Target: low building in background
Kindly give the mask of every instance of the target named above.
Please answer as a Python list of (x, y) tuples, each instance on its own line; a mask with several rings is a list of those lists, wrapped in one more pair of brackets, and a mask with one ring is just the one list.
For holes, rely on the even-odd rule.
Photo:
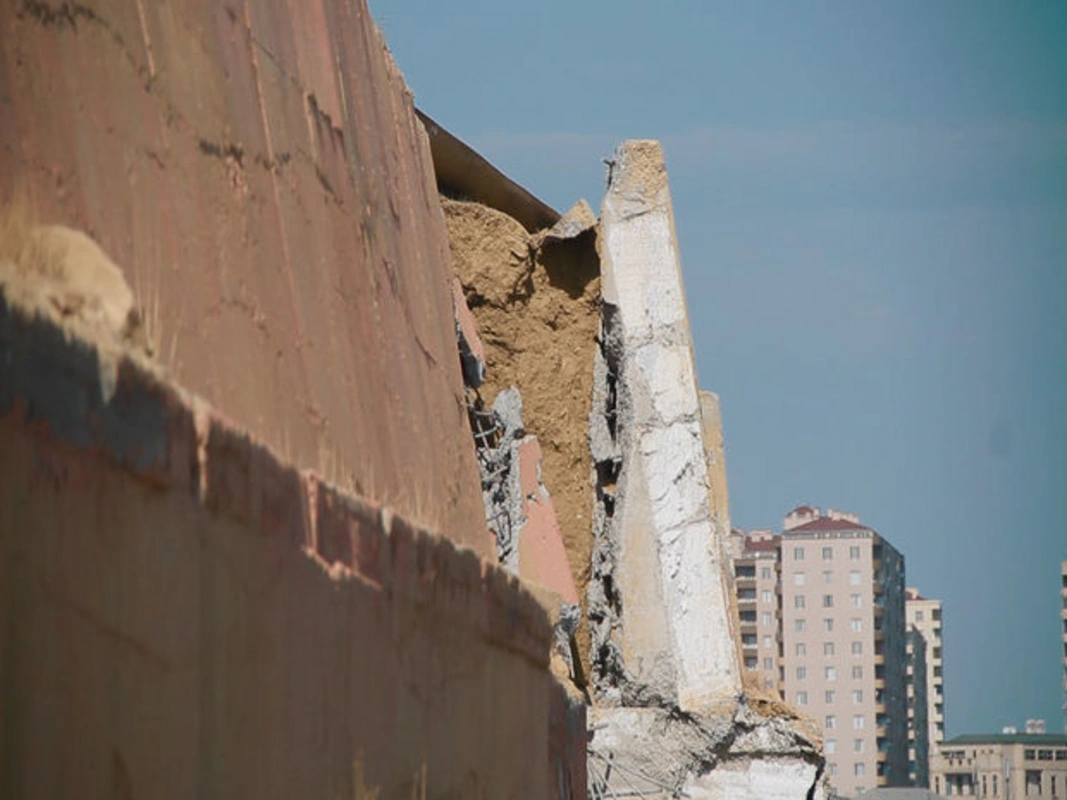
[(931, 762), (931, 778), (934, 792), (945, 797), (974, 796), (1010, 800), (1035, 797), (1042, 798), (1067, 798), (1067, 734), (1009, 733), (995, 734), (971, 734), (958, 736), (944, 742), (937, 748)]

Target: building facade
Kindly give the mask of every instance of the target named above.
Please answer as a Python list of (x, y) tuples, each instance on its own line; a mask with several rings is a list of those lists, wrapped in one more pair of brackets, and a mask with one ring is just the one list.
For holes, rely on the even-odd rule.
[(908, 754), (904, 580), (904, 558), (874, 530), (861, 524), (855, 515), (831, 510), (824, 516), (816, 509), (801, 507), (787, 515), (780, 543), (782, 646), (782, 690), (785, 701), (823, 723), (827, 767), (832, 785), (848, 797), (877, 786), (904, 786), (908, 784)]
[[(943, 631), (942, 604), (940, 600), (923, 597), (917, 588), (909, 587), (906, 591), (905, 607), (908, 630), (914, 629), (920, 632), (925, 644), (925, 686), (921, 689), (914, 684), (918, 679), (913, 675), (909, 676), (909, 771), (917, 771), (921, 761), (928, 761), (934, 748), (944, 740), (945, 730), (945, 710), (943, 675)], [(927, 719), (927, 730), (924, 737), (928, 744), (924, 753), (918, 749), (917, 712), (916, 705), (920, 700), (920, 693), (926, 703), (922, 713)], [(925, 782), (914, 785), (925, 786)]]
[(932, 787), (935, 793), (947, 797), (974, 796), (999, 800), (1022, 800), (1026, 798), (1054, 798), (1061, 800), (1067, 796), (1067, 735), (1028, 733), (1004, 733), (958, 736), (944, 742), (936, 749), (931, 762)]
[(751, 531), (732, 547), (734, 559), (734, 572), (739, 614), (743, 662), (748, 683), (754, 682), (766, 692), (780, 694), (781, 646), (781, 602), (779, 568), (780, 536), (768, 531)]
[(920, 629), (909, 624), (906, 634), (907, 677), (908, 753), (908, 768), (909, 784), (915, 787), (929, 788), (929, 763), (931, 750), (929, 736), (930, 729), (928, 718), (930, 707), (927, 694), (927, 682), (928, 668), (927, 663), (928, 645)]

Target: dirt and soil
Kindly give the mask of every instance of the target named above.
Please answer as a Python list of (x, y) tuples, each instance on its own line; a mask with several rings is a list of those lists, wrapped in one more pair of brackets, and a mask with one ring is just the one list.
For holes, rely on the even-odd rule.
[(15, 203), (0, 209), (0, 292), (21, 306), (49, 318), (99, 345), (132, 350), (144, 355), (152, 355), (153, 351), (142, 313), (135, 304), (134, 296), (121, 271), (92, 238), (82, 232), (58, 225), (33, 225), (23, 203)]
[[(584, 608), (592, 545), (591, 514), (593, 506), (592, 467), (587, 430), (592, 403), (593, 367), (600, 317), (600, 277), (594, 229), (562, 241), (542, 241), (543, 236), (529, 233), (517, 221), (501, 212), (476, 203), (442, 198), (453, 262), (485, 348), (486, 380), (480, 394), (489, 405), (499, 391), (517, 385), (523, 400), (523, 418), (528, 432), (537, 436), (543, 451), (543, 479), (553, 499), (571, 569)], [(584, 610), (577, 638), (585, 674), (588, 668), (589, 639)]]

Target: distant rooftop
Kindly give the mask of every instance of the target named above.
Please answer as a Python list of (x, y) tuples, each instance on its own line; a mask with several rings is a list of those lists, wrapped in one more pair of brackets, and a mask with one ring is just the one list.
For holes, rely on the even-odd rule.
[(963, 734), (941, 743), (940, 748), (956, 746), (987, 744), (1021, 744), (1067, 746), (1067, 734), (1043, 733), (994, 733), (992, 734)]
[(791, 528), (784, 533), (789, 534), (803, 532), (834, 531), (857, 530), (871, 530), (868, 526), (845, 519), (833, 519), (829, 517), (821, 517), (807, 523)]
[(746, 540), (744, 548), (744, 552), (763, 551), (772, 551), (777, 550), (780, 545), (780, 537), (776, 536), (768, 539)]

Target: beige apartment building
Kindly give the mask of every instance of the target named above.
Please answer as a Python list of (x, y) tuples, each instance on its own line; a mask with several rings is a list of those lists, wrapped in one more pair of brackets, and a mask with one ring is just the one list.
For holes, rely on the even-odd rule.
[(1061, 800), (1067, 796), (1067, 736), (1056, 734), (1017, 733), (958, 736), (941, 744), (936, 750), (931, 762), (932, 787), (935, 793), (946, 797), (969, 796), (1008, 800), (1023, 800), (1027, 798), (1047, 798)]
[[(917, 588), (910, 587), (906, 589), (905, 611), (908, 630), (916, 629), (921, 635), (925, 645), (925, 687), (915, 686), (915, 675), (909, 675), (908, 690), (909, 718), (909, 772), (913, 774), (915, 785), (926, 786), (919, 776), (926, 774), (931, 754), (944, 739), (945, 726), (943, 674), (943, 635), (942, 604), (940, 600), (923, 597)], [(922, 736), (916, 727), (918, 717), (925, 717), (927, 730)], [(917, 708), (920, 703), (924, 703), (924, 709)]]
[(908, 779), (912, 787), (929, 788), (929, 764), (931, 752), (928, 716), (930, 709), (927, 694), (927, 643), (920, 630), (914, 626), (908, 626), (906, 633), (906, 652), (907, 664), (906, 671), (908, 754)]
[(782, 688), (785, 701), (823, 723), (826, 758), (830, 781), (838, 792), (850, 797), (877, 786), (906, 786), (908, 779), (904, 573), (904, 557), (874, 530), (860, 523), (855, 515), (832, 510), (823, 515), (815, 508), (802, 506), (787, 514), (780, 542), (782, 649)]
[(738, 605), (744, 667), (752, 680), (769, 692), (780, 692), (781, 646), (781, 603), (779, 569), (779, 536), (769, 531), (758, 531), (732, 538), (737, 543), (731, 548), (734, 561), (734, 571)]

